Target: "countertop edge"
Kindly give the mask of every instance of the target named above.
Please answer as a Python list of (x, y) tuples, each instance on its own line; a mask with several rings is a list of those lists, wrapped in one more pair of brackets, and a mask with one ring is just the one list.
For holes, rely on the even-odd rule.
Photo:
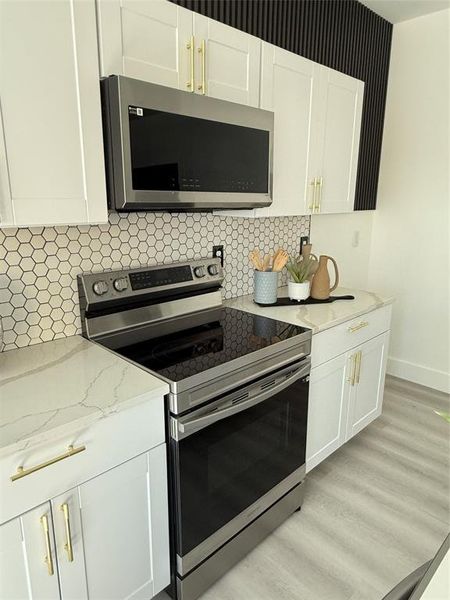
[[(307, 306), (314, 310), (314, 307), (329, 306), (328, 304), (302, 305), (298, 306), (294, 305), (288, 306), (273, 307), (274, 310), (281, 309), (285, 311), (281, 320), (286, 321), (291, 324), (304, 326), (310, 329), (313, 335), (317, 334), (383, 307), (395, 303), (395, 297), (390, 296), (382, 297), (373, 292), (348, 288), (338, 288), (335, 293), (349, 294), (354, 295), (360, 293), (366, 294), (373, 298), (373, 303), (363, 308), (356, 309), (352, 314), (340, 316), (319, 325), (315, 325), (308, 321), (297, 318), (290, 318), (286, 312), (291, 308), (295, 310), (303, 306)], [(233, 298), (225, 299), (224, 305), (257, 315), (261, 314), (261, 307), (253, 304), (252, 294)], [(280, 320), (274, 313), (272, 317), (267, 311), (264, 316), (271, 318)], [(287, 287), (279, 288), (279, 292), (287, 291)], [(269, 306), (264, 310), (270, 311)]]
[(78, 433), (82, 429), (88, 427), (101, 420), (120, 413), (139, 404), (155, 401), (159, 398), (164, 402), (164, 397), (169, 391), (169, 386), (165, 382), (161, 381), (161, 385), (135, 397), (122, 401), (119, 405), (115, 405), (102, 411), (88, 415), (79, 417), (68, 423), (56, 426), (52, 429), (27, 436), (0, 449), (0, 460), (7, 458), (13, 455), (49, 442), (53, 439), (57, 439), (61, 437), (68, 436)]
[(320, 333), (334, 327), (365, 314), (367, 314), (385, 306), (392, 305), (395, 301), (394, 297), (381, 302), (378, 304), (363, 310), (357, 311), (349, 318), (344, 317), (338, 318), (323, 325), (315, 328), (311, 328), (313, 335)]

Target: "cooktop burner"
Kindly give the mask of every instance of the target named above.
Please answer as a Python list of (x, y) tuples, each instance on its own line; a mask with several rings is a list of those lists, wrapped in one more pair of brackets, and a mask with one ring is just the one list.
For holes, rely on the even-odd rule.
[(212, 368), (288, 339), (308, 331), (306, 328), (251, 314), (232, 308), (224, 307), (214, 314), (216, 319), (196, 327), (189, 327), (189, 315), (182, 321), (177, 332), (158, 338), (128, 344), (115, 349), (115, 352), (164, 377), (171, 381), (177, 382)]

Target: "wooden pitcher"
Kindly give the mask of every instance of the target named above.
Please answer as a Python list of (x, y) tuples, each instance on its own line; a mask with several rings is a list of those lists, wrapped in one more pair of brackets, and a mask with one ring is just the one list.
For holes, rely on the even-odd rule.
[[(339, 274), (336, 261), (332, 257), (325, 255), (321, 255), (319, 259), (319, 266), (312, 280), (310, 296), (315, 299), (328, 299), (331, 292), (335, 290), (339, 282)], [(328, 271), (328, 263), (329, 259), (333, 263), (335, 272), (335, 281), (333, 287), (330, 287), (330, 277)]]

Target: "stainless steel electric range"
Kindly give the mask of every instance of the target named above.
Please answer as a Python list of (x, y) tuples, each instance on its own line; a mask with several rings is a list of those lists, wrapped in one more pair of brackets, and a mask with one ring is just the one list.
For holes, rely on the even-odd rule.
[(310, 360), (311, 330), (226, 307), (222, 304), (221, 286), (223, 274), (219, 259), (204, 259), (181, 263), (79, 276), (78, 282), (84, 335), (168, 382), (170, 389), (167, 399), (167, 421), (170, 504), (171, 511), (173, 584), (170, 593), (182, 600), (194, 600), (301, 505), (304, 479)]

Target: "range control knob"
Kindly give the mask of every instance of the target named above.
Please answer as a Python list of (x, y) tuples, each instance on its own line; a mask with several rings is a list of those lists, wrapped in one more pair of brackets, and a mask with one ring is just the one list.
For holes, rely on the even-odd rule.
[(114, 280), (113, 285), (116, 291), (120, 292), (125, 291), (128, 287), (128, 283), (127, 278), (119, 278)]
[(194, 273), (195, 277), (200, 278), (204, 277), (205, 275), (204, 267), (203, 266), (199, 266), (194, 268)]
[(101, 296), (108, 292), (108, 285), (105, 281), (101, 280), (99, 280), (94, 283), (92, 287), (93, 291), (96, 295)]
[(218, 273), (218, 268), (216, 264), (212, 264), (208, 266), (208, 271), (211, 276), (216, 276)]

